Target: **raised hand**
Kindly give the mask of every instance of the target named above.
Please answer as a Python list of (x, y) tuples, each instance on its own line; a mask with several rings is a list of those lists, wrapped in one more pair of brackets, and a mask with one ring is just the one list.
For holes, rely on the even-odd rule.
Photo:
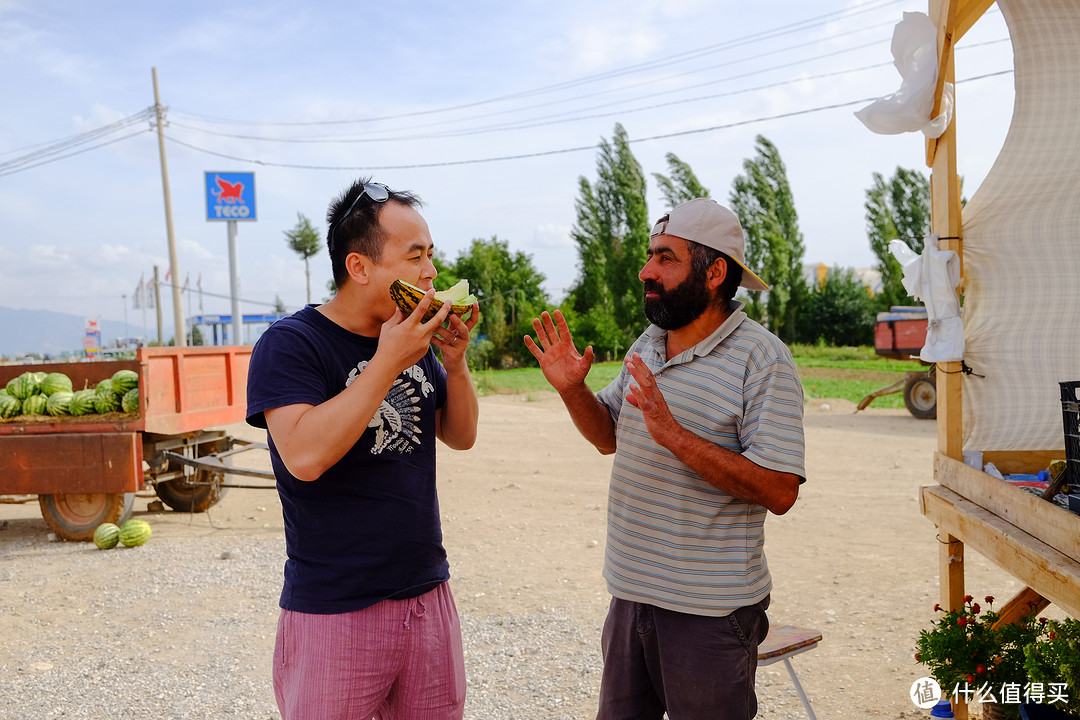
[(580, 354), (576, 349), (564, 317), (560, 311), (556, 310), (553, 316), (546, 311), (532, 321), (540, 345), (530, 336), (524, 336), (524, 343), (539, 363), (545, 377), (555, 390), (561, 393), (565, 390), (583, 384), (594, 359), (594, 354), (592, 346), (587, 347), (584, 354)]

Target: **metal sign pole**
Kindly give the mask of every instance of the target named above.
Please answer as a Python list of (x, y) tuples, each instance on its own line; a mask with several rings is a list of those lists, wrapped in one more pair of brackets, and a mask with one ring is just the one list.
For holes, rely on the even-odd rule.
[(242, 322), (242, 317), (240, 309), (240, 303), (239, 274), (237, 256), (237, 222), (231, 220), (227, 222), (228, 232), (228, 245), (230, 272), (230, 281), (232, 324), (232, 345), (243, 345)]

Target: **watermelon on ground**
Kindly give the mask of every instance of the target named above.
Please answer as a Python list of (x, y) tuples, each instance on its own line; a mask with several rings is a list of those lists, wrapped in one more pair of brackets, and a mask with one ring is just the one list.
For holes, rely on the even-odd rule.
[(24, 400), (22, 404), (22, 413), (25, 415), (46, 415), (47, 396), (40, 394), (35, 394)]
[(139, 392), (138, 388), (133, 388), (123, 395), (121, 402), (121, 408), (123, 412), (128, 413), (139, 412)]
[(130, 547), (140, 546), (146, 543), (149, 539), (151, 535), (151, 526), (145, 520), (137, 519), (132, 519), (123, 524), (119, 530), (119, 541), (124, 545)]
[(47, 374), (41, 383), (40, 388), (41, 394), (48, 396), (59, 391), (73, 391), (73, 386), (70, 377), (63, 373), (56, 372)]
[(96, 528), (93, 536), (93, 540), (96, 546), (101, 549), (109, 549), (114, 547), (119, 543), (120, 528), (116, 525), (112, 523), (103, 523)]
[(111, 391), (99, 392), (95, 390), (93, 402), (96, 412), (100, 414), (119, 411), (121, 404), (121, 398)]
[(76, 416), (81, 416), (95, 413), (96, 409), (94, 405), (94, 399), (97, 393), (92, 389), (84, 389), (75, 392), (70, 402), (68, 410), (71, 415)]
[(49, 415), (56, 416), (69, 415), (70, 404), (74, 396), (74, 392), (62, 391), (58, 391), (47, 397), (46, 410)]
[(130, 390), (138, 386), (138, 373), (132, 370), (121, 369), (115, 372), (111, 379), (113, 385), (112, 390), (121, 396)]
[(5, 419), (17, 416), (21, 413), (21, 408), (22, 402), (16, 396), (9, 394), (0, 395), (0, 417)]

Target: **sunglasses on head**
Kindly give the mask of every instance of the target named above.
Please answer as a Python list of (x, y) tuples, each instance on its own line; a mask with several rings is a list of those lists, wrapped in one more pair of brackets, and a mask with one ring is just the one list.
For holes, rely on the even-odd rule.
[(379, 183), (365, 183), (361, 191), (336, 223), (330, 228), (328, 242), (329, 251), (332, 253), (334, 249), (336, 228), (350, 216), (362, 198), (367, 197), (376, 203), (385, 203), (389, 198), (390, 192), (386, 185)]

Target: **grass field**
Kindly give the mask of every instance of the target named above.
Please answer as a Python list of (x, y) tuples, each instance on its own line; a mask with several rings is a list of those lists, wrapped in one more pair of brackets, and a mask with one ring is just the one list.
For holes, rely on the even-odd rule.
[[(800, 345), (794, 345), (791, 349), (803, 383), (806, 398), (838, 398), (857, 402), (870, 393), (901, 379), (906, 371), (926, 369), (917, 362), (893, 360), (877, 356), (872, 347), (846, 347), (836, 348)], [(550, 388), (537, 367), (473, 372), (479, 394), (525, 394), (549, 392)], [(594, 392), (609, 383), (620, 372), (621, 362), (595, 363), (587, 379), (587, 383)], [(904, 408), (902, 392), (876, 398), (870, 406), (886, 408)]]

